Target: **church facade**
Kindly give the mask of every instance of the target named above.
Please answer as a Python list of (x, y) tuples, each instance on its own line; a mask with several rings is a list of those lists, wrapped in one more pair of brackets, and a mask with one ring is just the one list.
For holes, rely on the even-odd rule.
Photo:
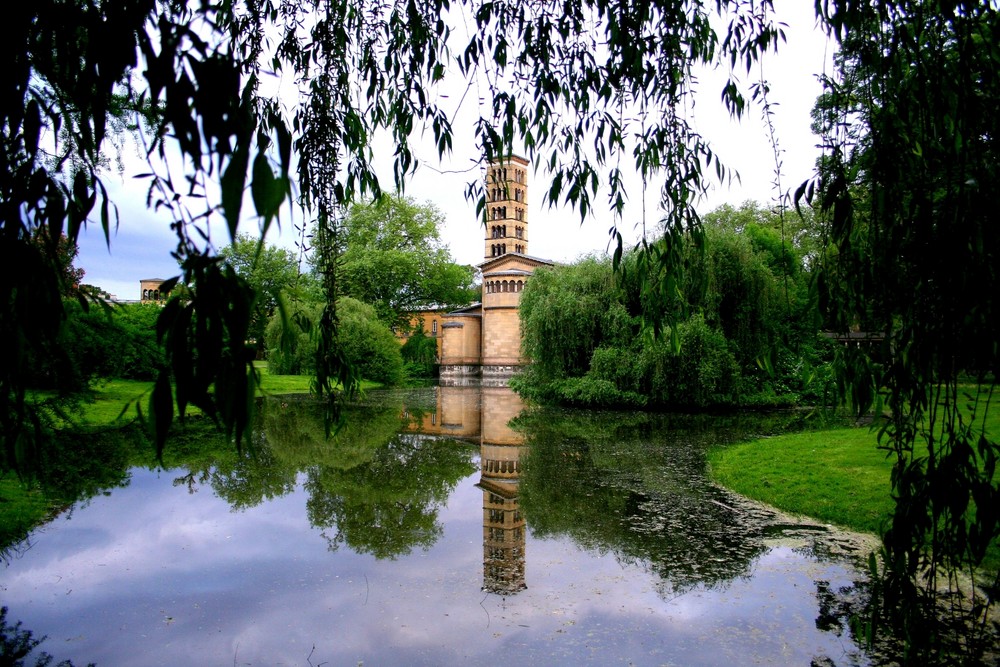
[(485, 381), (505, 381), (522, 366), (519, 306), (521, 293), (534, 270), (554, 263), (529, 255), (528, 184), (528, 161), (518, 155), (490, 164), (486, 174), (487, 221), (484, 238), (484, 261), (477, 266), (482, 276), (482, 295), (480, 303), (445, 314), (441, 326), (440, 378), (446, 382), (480, 377)]

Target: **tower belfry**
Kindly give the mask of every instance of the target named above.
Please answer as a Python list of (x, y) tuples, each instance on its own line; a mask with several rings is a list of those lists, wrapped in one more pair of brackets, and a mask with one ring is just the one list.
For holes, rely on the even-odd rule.
[[(464, 382), (471, 378), (481, 378), (484, 383), (504, 384), (526, 361), (522, 356), (519, 306), (521, 294), (535, 269), (553, 266), (552, 262), (530, 255), (528, 247), (528, 161), (516, 154), (490, 162), (485, 177), (486, 199), (486, 218), (484, 246), (484, 261), (478, 265), (482, 279), (482, 299), (480, 303), (451, 312), (443, 320), (440, 364), (440, 377), (443, 384)], [(507, 511), (498, 505), (492, 508), (496, 517)]]
[(487, 221), (486, 228), (484, 258), (487, 260), (513, 253), (528, 255), (527, 175), (528, 161), (516, 155), (491, 163), (487, 171), (486, 181)]

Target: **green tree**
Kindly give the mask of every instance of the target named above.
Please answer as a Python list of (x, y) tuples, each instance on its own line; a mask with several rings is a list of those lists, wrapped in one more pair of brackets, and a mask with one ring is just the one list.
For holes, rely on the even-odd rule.
[(34, 386), (79, 391), (85, 389), (93, 378), (118, 378), (144, 380), (153, 380), (164, 363), (164, 351), (157, 342), (155, 327), (160, 308), (157, 304), (116, 304), (106, 309), (93, 307), (85, 309), (78, 303), (69, 303), (64, 306), (68, 317), (58, 340), (64, 355), (52, 355), (38, 361)]
[(248, 336), (262, 351), (265, 331), (268, 322), (275, 313), (284, 292), (293, 298), (308, 287), (302, 283), (309, 279), (304, 275), (300, 276), (297, 259), (292, 251), (266, 244), (264, 239), (252, 237), (248, 234), (239, 234), (233, 242), (220, 250), (219, 254), (240, 276), (244, 278), (255, 293)]
[[(828, 150), (816, 182), (804, 184), (799, 195), (814, 193), (829, 221), (829, 245), (820, 262), (819, 294), (828, 321), (841, 332), (859, 326), (878, 337), (874, 344), (841, 349), (837, 374), (855, 410), (888, 416), (879, 432), (880, 442), (895, 460), (891, 486), (896, 509), (882, 540), (884, 573), (871, 620), (888, 617), (900, 623), (912, 663), (974, 661), (981, 650), (989, 604), (959, 607), (947, 603), (949, 622), (962, 630), (950, 634), (942, 622), (942, 591), (955, 588), (961, 572), (973, 572), (1000, 535), (1000, 483), (995, 472), (1000, 449), (997, 434), (984, 431), (983, 416), (991, 408), (1000, 365), (997, 255), (1000, 243), (994, 207), (998, 195), (1000, 74), (1000, 15), (994, 3), (899, 2), (849, 4), (846, 12), (824, 11), (823, 18), (842, 46), (839, 71), (826, 79), (827, 90), (813, 114)], [(1000, 580), (990, 572), (994, 590)]]
[(374, 306), (380, 318), (394, 328), (406, 326), (409, 320), (407, 312), (429, 306), (454, 307), (470, 304), (477, 296), (473, 268), (454, 263), (446, 246), (442, 243), (439, 230), (444, 221), (440, 212), (432, 204), (418, 204), (408, 198), (386, 195), (374, 203), (352, 205), (344, 221), (343, 250), (339, 259), (338, 268), (341, 293)]
[(79, 252), (78, 246), (67, 237), (65, 233), (61, 233), (54, 240), (49, 233), (50, 230), (45, 230), (39, 227), (34, 230), (32, 237), (32, 242), (41, 252), (42, 256), (53, 262), (51, 269), (57, 274), (61, 292), (64, 297), (73, 297), (79, 294), (85, 271), (74, 264)]
[(413, 377), (432, 377), (436, 374), (437, 352), (437, 339), (426, 335), (421, 321), (415, 330), (408, 338), (401, 348), (401, 353), (405, 362), (407, 374)]
[(522, 348), (540, 382), (565, 377), (577, 377), (586, 373), (594, 350), (603, 346), (628, 346), (638, 323), (629, 317), (622, 303), (622, 296), (609, 260), (590, 257), (573, 264), (536, 271), (526, 286), (520, 302), (520, 314), (522, 326)]

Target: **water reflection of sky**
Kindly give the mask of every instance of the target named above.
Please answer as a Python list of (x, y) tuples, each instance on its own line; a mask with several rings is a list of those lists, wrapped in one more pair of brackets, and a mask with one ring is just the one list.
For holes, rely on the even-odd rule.
[(580, 549), (567, 537), (534, 538), (529, 531), (526, 546), (526, 590), (508, 597), (483, 592), (483, 494), (479, 471), (461, 480), (437, 514), (444, 533), (431, 547), (382, 561), (343, 546), (331, 553), (327, 539), (308, 522), (302, 474), (296, 492), (236, 513), (206, 485), (193, 492), (173, 484), (176, 473), (133, 470), (131, 484), (61, 517), (33, 536), (33, 547), (2, 570), (0, 588), (10, 619), (49, 639), (41, 646), (57, 658), (101, 665), (177, 665), (186, 664), (319, 665), (446, 665), (501, 658), (506, 664), (666, 664), (681, 665), (808, 664), (813, 657), (826, 655), (842, 666), (858, 659), (850, 639), (817, 629), (816, 580), (830, 581), (833, 587), (850, 584), (850, 573), (838, 565), (825, 564), (787, 547), (770, 548), (754, 561), (750, 574), (710, 589), (699, 586), (675, 597), (663, 596), (662, 581), (640, 562), (624, 565), (611, 553)]

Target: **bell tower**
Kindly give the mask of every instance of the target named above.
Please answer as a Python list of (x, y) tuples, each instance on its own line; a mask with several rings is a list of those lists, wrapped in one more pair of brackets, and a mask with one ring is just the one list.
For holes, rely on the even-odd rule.
[(513, 155), (507, 158), (492, 162), (487, 170), (486, 179), (486, 210), (487, 216), (484, 257), (486, 261), (508, 254), (514, 253), (528, 255), (527, 175), (528, 161), (521, 157)]

